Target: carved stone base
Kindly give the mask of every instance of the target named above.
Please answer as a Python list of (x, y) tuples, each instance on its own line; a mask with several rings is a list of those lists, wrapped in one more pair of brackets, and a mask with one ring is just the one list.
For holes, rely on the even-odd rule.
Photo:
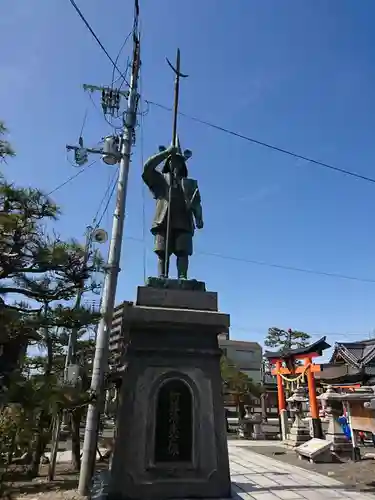
[(265, 435), (263, 431), (262, 424), (260, 423), (254, 423), (253, 433), (252, 434), (252, 438), (255, 440), (263, 440), (265, 439)]
[(152, 277), (147, 278), (146, 286), (148, 287), (162, 289), (199, 291), (206, 292), (206, 287), (204, 282), (199, 281), (192, 279), (185, 279), (187, 280), (179, 279), (168, 278)]
[[(118, 416), (118, 422), (109, 482), (109, 500), (150, 500), (174, 498), (228, 498), (231, 493), (225, 415), (221, 389), (220, 358), (217, 335), (228, 330), (229, 316), (213, 310), (199, 310), (186, 306), (193, 300), (186, 295), (194, 292), (177, 290), (174, 297), (161, 294), (150, 287), (143, 287), (138, 290), (138, 302), (128, 310), (127, 318), (129, 334)], [(212, 303), (212, 299), (201, 297), (202, 303)], [(174, 290), (167, 290), (170, 295)]]
[(310, 432), (309, 430), (302, 421), (299, 417), (296, 417), (285, 441), (283, 442), (286, 447), (295, 448), (308, 441), (311, 439)]
[(327, 431), (325, 438), (327, 441), (331, 441), (332, 444), (330, 450), (334, 453), (338, 455), (350, 455), (352, 452), (352, 445), (350, 441), (346, 437), (343, 431), (341, 426), (337, 420), (337, 415), (329, 415), (329, 423)]
[(238, 428), (238, 435), (240, 438), (247, 439), (251, 439), (252, 437), (254, 424), (251, 422), (245, 420), (240, 423), (240, 424)]

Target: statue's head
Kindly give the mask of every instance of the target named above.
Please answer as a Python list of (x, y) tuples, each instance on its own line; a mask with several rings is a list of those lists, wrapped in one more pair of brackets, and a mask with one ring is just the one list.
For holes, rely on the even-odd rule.
[(171, 165), (172, 163), (174, 174), (179, 178), (184, 178), (188, 177), (188, 172), (185, 158), (181, 154), (177, 154), (172, 157), (169, 157), (166, 161), (163, 168), (162, 172), (165, 173), (171, 173)]
[[(171, 156), (167, 158), (162, 171), (164, 173), (171, 173), (171, 163), (173, 168), (174, 174), (179, 178), (184, 178), (188, 177), (188, 171), (186, 161), (192, 156), (192, 152), (187, 149), (182, 151), (179, 138), (177, 136), (177, 153), (173, 155), (173, 159)], [(159, 151), (165, 150), (165, 146), (159, 147)]]

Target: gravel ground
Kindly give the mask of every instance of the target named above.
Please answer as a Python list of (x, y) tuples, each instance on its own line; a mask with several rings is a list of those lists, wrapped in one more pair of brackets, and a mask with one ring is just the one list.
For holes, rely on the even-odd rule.
[[(336, 463), (321, 463), (315, 464), (305, 460), (300, 460), (294, 451), (278, 446), (272, 446), (271, 441), (269, 446), (257, 446), (251, 447), (250, 441), (246, 447), (251, 448), (253, 452), (261, 454), (302, 468), (322, 474), (335, 479), (350, 487), (354, 488), (359, 491), (370, 493), (375, 493), (375, 463), (373, 458), (364, 458), (359, 462), (354, 463), (349, 459)], [(361, 448), (362, 457), (367, 453), (374, 455), (374, 448)]]
[[(82, 498), (77, 492), (79, 474), (73, 471), (69, 464), (57, 464), (56, 469), (56, 476), (54, 481), (48, 482), (47, 478), (48, 466), (42, 466), (38, 477), (30, 481), (21, 480), (9, 483), (9, 490), (11, 494), (10, 499), (15, 500), (77, 500)], [(98, 463), (97, 470), (105, 469), (109, 466), (105, 463)], [(6, 496), (1, 497), (8, 500)]]

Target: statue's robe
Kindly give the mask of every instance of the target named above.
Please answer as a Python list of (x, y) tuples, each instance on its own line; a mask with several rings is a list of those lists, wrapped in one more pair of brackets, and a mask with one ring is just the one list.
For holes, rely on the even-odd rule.
[(171, 207), (169, 207), (169, 189), (171, 178), (171, 174), (167, 173), (164, 174), (154, 169), (144, 171), (142, 178), (156, 199), (156, 209), (151, 231), (154, 235), (159, 234), (165, 234), (167, 229), (167, 222), (169, 209), (171, 210), (170, 231), (176, 231), (187, 232), (193, 235), (195, 226), (193, 217), (201, 211), (201, 199), (197, 182), (196, 180), (188, 178), (182, 178), (179, 182), (174, 181), (172, 186), (171, 199)]

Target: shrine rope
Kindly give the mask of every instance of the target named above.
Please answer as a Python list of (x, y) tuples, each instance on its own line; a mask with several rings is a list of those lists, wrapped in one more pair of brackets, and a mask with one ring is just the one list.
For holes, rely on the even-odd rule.
[(279, 372), (277, 372), (277, 375), (280, 375), (283, 380), (288, 384), (286, 385), (292, 384), (296, 382), (303, 381), (307, 370), (311, 365), (311, 363), (309, 363), (309, 364), (305, 366), (303, 371), (295, 377), (292, 378), (285, 375)]

